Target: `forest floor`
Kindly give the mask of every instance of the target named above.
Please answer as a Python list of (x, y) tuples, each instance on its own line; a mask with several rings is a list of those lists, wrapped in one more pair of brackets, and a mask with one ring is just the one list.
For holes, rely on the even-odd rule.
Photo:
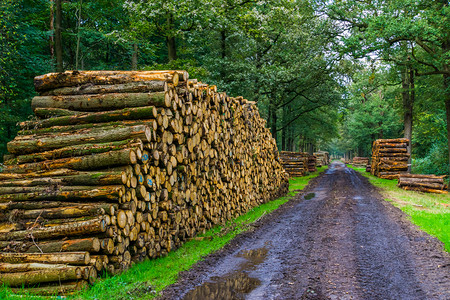
[(178, 282), (162, 292), (162, 299), (391, 299), (450, 299), (450, 254), (444, 251), (442, 243), (424, 232), (410, 222), (408, 216), (383, 198), (367, 179), (341, 163), (333, 163), (327, 171), (313, 180), (303, 192), (271, 214), (265, 216), (253, 225), (253, 229), (238, 236), (223, 248), (198, 263), (188, 271), (181, 273)]

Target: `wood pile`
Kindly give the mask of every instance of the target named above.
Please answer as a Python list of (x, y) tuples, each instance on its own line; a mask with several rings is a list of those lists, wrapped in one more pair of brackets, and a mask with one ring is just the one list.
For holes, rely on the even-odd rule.
[(380, 139), (373, 142), (372, 149), (372, 153), (371, 174), (383, 179), (398, 179), (400, 174), (408, 173), (408, 162), (410, 154), (407, 151), (409, 140), (404, 138), (400, 138), (398, 139)]
[(354, 157), (352, 163), (353, 166), (356, 167), (365, 167), (367, 166), (369, 162), (369, 158), (365, 157)]
[(398, 181), (398, 186), (403, 189), (423, 192), (430, 193), (437, 193), (444, 194), (448, 193), (447, 186), (444, 182), (444, 178), (447, 176), (426, 175), (416, 174), (400, 174)]
[(308, 172), (311, 173), (317, 171), (316, 165), (317, 163), (317, 159), (315, 155), (309, 155), (308, 158)]
[(288, 176), (279, 162), (276, 144), (259, 113), (255, 104), (240, 97), (234, 98), (217, 92), (217, 88), (189, 79), (186, 71), (69, 71), (62, 73), (53, 73), (35, 77), (35, 88), (40, 94), (31, 101), (36, 119), (20, 123), (21, 130), (16, 138), (7, 144), (9, 152), (0, 180), (0, 283), (14, 288), (25, 285), (30, 292), (41, 294), (66, 294), (85, 287), (94, 282), (99, 272), (117, 273), (128, 268), (132, 263), (165, 255), (196, 234), (244, 213), (256, 206), (285, 194), (288, 190)]
[(308, 172), (308, 162), (309, 154), (305, 152), (300, 152), (280, 151), (280, 157), (283, 167), (286, 171), (291, 177), (298, 177), (305, 176)]
[(315, 155), (317, 159), (316, 164), (316, 166), (319, 167), (327, 165), (329, 165), (330, 161), (330, 157), (328, 152), (323, 151), (319, 151), (319, 152), (314, 153), (314, 157)]

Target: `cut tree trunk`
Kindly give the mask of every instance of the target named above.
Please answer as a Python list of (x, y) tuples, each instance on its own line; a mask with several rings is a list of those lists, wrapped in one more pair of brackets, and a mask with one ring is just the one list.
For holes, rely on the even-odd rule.
[(133, 82), (164, 81), (171, 82), (174, 86), (178, 85), (179, 80), (188, 81), (188, 73), (185, 71), (179, 71), (175, 70), (173, 71), (66, 71), (63, 73), (51, 73), (35, 77), (34, 81), (35, 87), (37, 91), (43, 91), (57, 88), (89, 84), (111, 85), (128, 83)]
[(147, 125), (138, 125), (130, 127), (108, 128), (102, 128), (97, 130), (91, 129), (86, 129), (79, 132), (71, 133), (58, 133), (53, 135), (39, 136), (18, 136), (12, 141), (7, 144), (8, 152), (15, 154), (22, 154), (53, 150), (56, 149), (84, 143), (93, 143), (91, 142), (102, 143), (133, 139), (139, 139), (145, 142), (150, 142), (152, 138), (152, 131)]
[(171, 107), (172, 101), (168, 93), (169, 92), (155, 92), (153, 93), (121, 93), (101, 94), (79, 95), (47, 96), (37, 96), (32, 99), (32, 109), (34, 110), (38, 108), (53, 108), (66, 109), (74, 111), (107, 111), (135, 107), (151, 106), (162, 107)]

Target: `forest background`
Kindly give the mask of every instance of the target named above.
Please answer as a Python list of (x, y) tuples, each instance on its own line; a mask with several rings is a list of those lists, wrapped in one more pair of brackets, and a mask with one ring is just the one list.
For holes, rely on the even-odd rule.
[(281, 150), (306, 151), (326, 150), (337, 156), (370, 156), (371, 144), (375, 139), (407, 137), (412, 140), (411, 147), (413, 172), (422, 173), (448, 174), (450, 118), (450, 12), (447, 0), (333, 0), (274, 0), (270, 1), (232, 0), (179, 1), (167, 0), (140, 1), (136, 0), (72, 0), (0, 0), (0, 155), (6, 154), (6, 143), (14, 138), (17, 131), (16, 122), (31, 118), (30, 100), (35, 95), (33, 80), (35, 75), (64, 70), (129, 70), (186, 69), (191, 77), (216, 86), (234, 96), (241, 95), (256, 102)]

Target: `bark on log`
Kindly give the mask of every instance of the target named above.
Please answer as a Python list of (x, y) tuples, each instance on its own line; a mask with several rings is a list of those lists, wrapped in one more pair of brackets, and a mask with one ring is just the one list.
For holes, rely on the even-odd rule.
[(106, 222), (99, 218), (91, 220), (51, 227), (39, 228), (35, 228), (28, 230), (18, 231), (6, 233), (0, 235), (0, 241), (15, 240), (32, 239), (30, 238), (39, 239), (48, 239), (53, 238), (74, 236), (81, 235), (91, 235), (104, 232), (106, 231)]
[(95, 94), (118, 93), (138, 93), (159, 92), (163, 92), (167, 90), (167, 85), (165, 81), (143, 81), (139, 82), (133, 82), (120, 84), (108, 85), (96, 85), (89, 83), (80, 86), (72, 87), (64, 87), (51, 90), (41, 93), (41, 95), (48, 96), (72, 95)]
[(85, 144), (75, 145), (38, 153), (34, 153), (26, 155), (19, 155), (12, 159), (4, 162), (5, 165), (12, 165), (48, 160), (69, 157), (80, 156), (101, 153), (129, 148), (143, 149), (143, 145), (142, 141), (138, 140), (125, 140), (121, 141), (105, 143)]
[[(131, 165), (137, 163), (136, 152), (132, 149), (126, 149), (122, 150), (112, 151), (109, 152), (77, 157), (72, 157), (39, 162), (5, 166), (3, 173), (17, 173), (15, 174), (33, 173), (47, 171), (53, 169), (69, 169), (81, 171), (88, 170), (96, 170), (108, 167)], [(7, 174), (4, 174), (3, 178), (7, 178)]]
[(40, 284), (39, 287), (27, 287), (26, 289), (18, 288), (11, 288), (12, 292), (18, 294), (26, 293), (27, 294), (43, 296), (67, 295), (74, 293), (81, 290), (86, 289), (89, 287), (88, 283), (83, 280), (82, 281), (70, 282), (59, 282), (59, 280), (57, 284), (52, 284), (44, 285)]
[(115, 185), (113, 186), (105, 186), (101, 187), (97, 186), (95, 188), (82, 186), (81, 187), (75, 186), (61, 187), (57, 187), (57, 189), (53, 189), (46, 187), (32, 187), (35, 192), (30, 192), (0, 195), (0, 203), (7, 203), (11, 201), (15, 202), (26, 201), (43, 201), (47, 200), (58, 201), (66, 201), (77, 200), (94, 201), (103, 200), (116, 201), (123, 195), (125, 188), (121, 185)]
[(124, 171), (120, 172), (120, 171), (111, 172), (109, 173), (104, 171), (92, 172), (81, 172), (81, 170), (78, 174), (74, 175), (54, 177), (33, 178), (26, 180), (18, 180), (0, 181), (0, 187), (29, 187), (45, 185), (46, 186), (56, 185), (63, 186), (81, 186), (85, 185), (94, 186), (117, 185), (123, 184), (123, 176)]
[(105, 128), (98, 130), (88, 129), (73, 133), (58, 133), (53, 135), (41, 136), (19, 136), (7, 144), (8, 152), (15, 154), (20, 154), (33, 153), (52, 150), (82, 143), (90, 143), (94, 142), (99, 143), (103, 143), (127, 140), (132, 139), (139, 139), (145, 142), (151, 142), (152, 130), (147, 126), (143, 125), (131, 126), (133, 127)]
[(80, 267), (67, 267), (65, 268), (43, 269), (41, 270), (25, 272), (15, 273), (4, 273), (0, 278), (0, 283), (4, 284), (11, 287), (16, 287), (24, 285), (31, 285), (40, 283), (53, 282), (82, 279), (82, 273)]
[(35, 77), (34, 82), (36, 91), (43, 91), (56, 88), (71, 86), (77, 86), (89, 83), (93, 84), (110, 85), (120, 84), (134, 82), (163, 81), (171, 82), (175, 86), (177, 86), (180, 79), (186, 81), (188, 78), (187, 72), (183, 71), (66, 71), (62, 73), (51, 73)]
[(158, 115), (154, 106), (146, 106), (144, 107), (126, 108), (118, 110), (108, 111), (104, 112), (84, 113), (71, 116), (64, 116), (58, 117), (37, 121), (27, 121), (19, 123), (20, 127), (24, 129), (31, 128), (31, 129), (40, 128), (46, 128), (56, 126), (64, 126), (82, 124), (104, 123), (113, 122), (124, 120), (142, 120), (154, 118)]
[(159, 107), (172, 107), (172, 100), (168, 94), (164, 92), (156, 92), (154, 93), (124, 93), (102, 94), (80, 95), (52, 96), (37, 96), (33, 98), (31, 104), (33, 111), (38, 108), (54, 108), (65, 109), (75, 111), (108, 111), (134, 107), (154, 106)]
[(90, 261), (90, 256), (89, 252), (75, 252), (41, 253), (14, 253), (0, 252), (0, 262), (11, 263), (38, 263), (59, 264), (82, 265), (87, 265)]

